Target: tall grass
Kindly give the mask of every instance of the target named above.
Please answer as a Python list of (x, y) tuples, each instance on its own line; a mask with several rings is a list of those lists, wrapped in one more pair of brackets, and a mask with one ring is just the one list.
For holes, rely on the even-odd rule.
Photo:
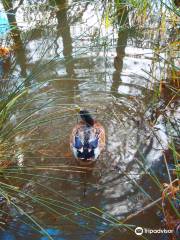
[[(152, 131), (151, 137), (156, 139), (161, 144), (161, 140), (156, 132), (156, 125), (165, 123), (166, 132), (168, 136), (168, 146), (165, 147), (162, 145), (163, 164), (166, 168), (166, 173), (169, 179), (169, 181), (167, 185), (162, 182), (157, 174), (151, 168), (145, 169), (141, 162), (146, 162), (146, 156), (138, 149), (141, 157), (138, 161), (143, 170), (156, 185), (160, 195), (163, 195), (157, 200), (147, 205), (147, 208), (151, 207), (158, 203), (162, 202), (163, 208), (161, 208), (164, 214), (164, 219), (166, 222), (166, 228), (173, 229), (178, 221), (179, 216), (176, 204), (178, 200), (179, 184), (179, 166), (178, 162), (179, 154), (179, 126), (177, 118), (173, 112), (177, 113), (176, 109), (179, 101), (179, 73), (180, 69), (178, 63), (178, 50), (177, 46), (179, 41), (178, 36), (179, 8), (174, 3), (174, 1), (128, 1), (115, 1), (116, 10), (114, 14), (108, 14), (111, 21), (117, 22), (117, 16), (121, 17), (122, 13), (121, 9), (125, 8), (128, 10), (130, 27), (134, 27), (143, 34), (146, 41), (148, 35), (149, 39), (150, 45), (153, 50), (154, 60), (152, 61), (151, 72), (146, 72), (148, 75), (151, 82), (150, 88), (153, 92), (149, 98), (147, 107), (144, 111), (143, 123)], [(149, 111), (150, 109), (153, 115), (148, 119), (145, 113)], [(169, 170), (169, 164), (173, 164), (174, 168), (174, 171)], [(170, 157), (165, 155), (168, 150), (170, 153)], [(147, 194), (142, 188), (141, 190), (146, 196)], [(169, 107), (173, 105), (174, 111)], [(164, 106), (159, 106), (162, 101)], [(152, 35), (155, 38), (151, 42)], [(172, 236), (172, 240), (176, 238), (176, 236)], [(156, 18), (156, 23), (152, 20)], [(113, 4), (106, 1), (107, 4)], [(139, 215), (143, 210), (138, 212)], [(139, 188), (141, 187), (138, 183)], [(125, 28), (128, 27), (124, 25)]]
[[(106, 226), (104, 233), (99, 235), (99, 239), (102, 239), (116, 228), (120, 232), (122, 227), (127, 229), (133, 232), (135, 226), (127, 223), (128, 219), (133, 218), (135, 214), (122, 221), (102, 210), (93, 206), (89, 207), (84, 207), (76, 201), (68, 197), (61, 191), (57, 192), (48, 182), (60, 183), (64, 182), (71, 183), (74, 187), (83, 186), (84, 182), (75, 178), (70, 179), (65, 175), (68, 173), (74, 174), (79, 173), (84, 176), (88, 173), (86, 168), (65, 164), (38, 164), (34, 161), (34, 165), (21, 162), (23, 154), (31, 152), (41, 153), (43, 158), (48, 157), (54, 160), (59, 159), (57, 156), (53, 155), (56, 149), (48, 150), (50, 142), (58, 142), (58, 138), (67, 139), (69, 134), (62, 136), (58, 130), (55, 135), (48, 138), (39, 137), (38, 139), (36, 134), (39, 129), (46, 129), (56, 121), (66, 121), (67, 117), (75, 117), (78, 107), (76, 103), (72, 101), (68, 104), (58, 101), (66, 99), (66, 90), (54, 93), (47, 87), (54, 79), (46, 79), (41, 83), (37, 83), (33, 80), (40, 78), (44, 71), (48, 71), (48, 67), (55, 67), (58, 62), (64, 62), (64, 58), (57, 55), (45, 63), (44, 62), (45, 55), (52, 46), (45, 46), (41, 54), (41, 60), (23, 80), (20, 73), (16, 81), (21, 82), (5, 92), (0, 102), (0, 195), (4, 200), (4, 205), (9, 206), (15, 209), (18, 215), (24, 216), (27, 223), (31, 222), (31, 227), (51, 239), (54, 239), (46, 230), (46, 226), (41, 221), (36, 213), (28, 213), (28, 206), (36, 209), (37, 205), (45, 212), (45, 216), (55, 216), (62, 221), (67, 221), (74, 225), (91, 232), (96, 233), (95, 225), (100, 224)], [(152, 70), (149, 74), (151, 82), (151, 89), (154, 93), (147, 107), (158, 113), (158, 103), (161, 97), (166, 101), (165, 111), (170, 104), (179, 94), (177, 83), (179, 79), (178, 74), (179, 68), (176, 62), (176, 54), (178, 38), (169, 43), (168, 37), (172, 37), (167, 34), (170, 22), (172, 27), (176, 31), (176, 17), (179, 16), (179, 11), (173, 4), (168, 5), (163, 0), (159, 6), (157, 1), (115, 1), (114, 5), (107, 1), (104, 9), (101, 24), (105, 21), (105, 27), (115, 24), (116, 28), (120, 23), (122, 30), (136, 29), (137, 32), (144, 31), (146, 35), (151, 34), (154, 30), (150, 23), (151, 18), (154, 14), (154, 10), (158, 5), (158, 12), (156, 13), (160, 19), (158, 23), (158, 38), (156, 43), (151, 42), (151, 46), (154, 50), (154, 61), (152, 65)], [(172, 194), (173, 188), (166, 192), (162, 183), (152, 169), (146, 169), (142, 163), (146, 157), (137, 149), (139, 156), (138, 163), (143, 173), (148, 175), (151, 180), (155, 183), (160, 194), (164, 194), (164, 199), (167, 198), (174, 211), (174, 216), (179, 216), (172, 200), (173, 196)], [(148, 198), (150, 203), (142, 209), (142, 211), (151, 207), (155, 204), (162, 210), (162, 208), (159, 203), (163, 199), (154, 200), (150, 194), (143, 188), (139, 182), (133, 179), (119, 169), (118, 171), (122, 174)], [(175, 168), (175, 173), (179, 178), (178, 151), (173, 137), (170, 138), (169, 147), (173, 156)], [(144, 118), (143, 120), (152, 131), (152, 137), (156, 137), (154, 130), (159, 114), (152, 120)], [(160, 61), (164, 64), (162, 69), (166, 69), (166, 72), (161, 72), (163, 78), (159, 79), (156, 75), (156, 70)], [(100, 47), (106, 49), (109, 43), (98, 35), (96, 40)], [(164, 158), (170, 185), (174, 186), (174, 180), (171, 175), (165, 158)], [(162, 114), (166, 121), (171, 124), (172, 118), (168, 116), (162, 110)], [(123, 16), (127, 17), (127, 11), (132, 21), (128, 25)], [(88, 48), (80, 52), (78, 50), (73, 54), (84, 54), (89, 52)], [(29, 183), (33, 184), (32, 190), (28, 192), (26, 189)], [(88, 34), (86, 30), (77, 37), (82, 38)], [(31, 147), (33, 139), (40, 145)], [(67, 57), (66, 64), (72, 63), (72, 58)], [(62, 178), (53, 174), (58, 172), (64, 174)], [(86, 184), (96, 190), (97, 188), (96, 184)], [(44, 103), (44, 95), (49, 95), (48, 101)], [(162, 40), (168, 43), (164, 46), (159, 45)], [(10, 210), (5, 209), (4, 215), (10, 214)], [(57, 108), (57, 112), (50, 112), (52, 108)], [(121, 120), (116, 113), (115, 117), (120, 123)], [(167, 10), (169, 15), (168, 23), (166, 22)], [(84, 220), (83, 224), (79, 221), (80, 217)], [(1, 224), (2, 228), (6, 228), (6, 224)], [(165, 95), (172, 94), (170, 99)], [(142, 214), (139, 210), (136, 214)], [(42, 189), (40, 194), (38, 188)], [(35, 160), (35, 155), (31, 157)], [(173, 122), (173, 126), (177, 124)]]

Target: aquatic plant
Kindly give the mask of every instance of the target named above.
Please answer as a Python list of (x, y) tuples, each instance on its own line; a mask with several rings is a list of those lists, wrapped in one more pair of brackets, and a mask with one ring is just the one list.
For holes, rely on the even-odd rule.
[[(2, 204), (0, 210), (2, 214), (1, 221), (1, 227), (5, 230), (9, 220), (7, 216), (18, 217), (19, 221), (24, 222), (37, 232), (53, 240), (52, 232), (47, 230), (46, 222), (42, 222), (41, 219), (52, 219), (55, 229), (62, 225), (66, 230), (66, 224), (70, 223), (84, 231), (93, 234), (94, 239), (97, 235), (101, 239), (108, 237), (115, 229), (119, 234), (124, 228), (133, 233), (136, 225), (127, 222), (154, 206), (163, 211), (160, 203), (166, 200), (171, 204), (164, 207), (165, 217), (168, 222), (171, 206), (174, 218), (178, 216), (174, 199), (179, 190), (174, 187), (174, 182), (179, 175), (178, 155), (178, 147), (175, 143), (179, 136), (179, 129), (175, 113), (169, 116), (169, 108), (172, 103), (176, 109), (176, 101), (179, 97), (179, 68), (177, 62), (178, 39), (176, 39), (178, 9), (172, 4), (168, 5), (163, 1), (158, 6), (157, 1), (130, 1), (104, 1), (101, 13), (100, 26), (96, 31), (92, 30), (93, 25), (81, 32), (76, 39), (72, 39), (69, 23), (81, 18), (89, 2), (85, 3), (84, 8), (74, 17), (70, 12), (77, 8), (77, 4), (68, 7), (62, 0), (59, 6), (56, 1), (48, 2), (49, 12), (49, 21), (53, 20), (55, 15), (59, 31), (54, 41), (48, 42), (47, 38), (43, 40), (43, 44), (37, 46), (30, 58), (34, 57), (39, 49), (40, 57), (30, 72), (26, 65), (27, 54), (25, 48), (34, 30), (33, 28), (26, 33), (20, 30), (13, 17), (8, 19), (13, 30), (8, 34), (6, 44), (12, 48), (11, 67), (6, 73), (5, 87), (1, 89), (0, 110), (0, 171), (1, 175), (0, 192)], [(122, 220), (108, 213), (105, 209), (92, 206), (85, 206), (79, 203), (79, 196), (68, 198), (64, 192), (64, 187), (83, 189), (85, 196), (87, 187), (92, 191), (99, 191), (106, 187), (88, 182), (88, 174), (93, 169), (78, 166), (67, 161), (72, 157), (67, 150), (68, 146), (64, 140), (68, 139), (68, 131), (53, 127), (65, 124), (71, 129), (68, 119), (76, 118), (77, 100), (81, 94), (78, 89), (78, 83), (84, 84), (84, 79), (75, 79), (75, 67), (80, 59), (74, 60), (75, 55), (81, 56), (88, 53), (93, 47), (98, 46), (99, 56), (103, 51), (106, 60), (111, 42), (111, 35), (102, 36), (101, 31), (104, 27), (107, 31), (111, 26), (118, 28), (117, 55), (114, 61), (115, 72), (112, 87), (110, 93), (102, 90), (98, 91), (104, 96), (102, 102), (111, 95), (114, 99), (110, 110), (104, 112), (104, 118), (115, 119), (119, 128), (127, 123), (122, 116), (122, 112), (127, 118), (140, 125), (142, 123), (149, 130), (151, 139), (157, 139), (161, 145), (161, 140), (157, 134), (158, 123), (165, 119), (169, 135), (168, 147), (171, 157), (167, 160), (165, 155), (163, 159), (169, 181), (164, 190), (164, 184), (152, 168), (146, 168), (146, 156), (149, 146), (142, 152), (142, 142), (137, 146), (137, 150), (134, 154), (134, 158), (141, 171), (137, 176), (141, 174), (149, 177), (158, 189), (159, 196), (156, 200), (142, 185), (139, 179), (134, 179), (134, 175), (129, 174), (118, 166), (110, 166), (113, 170), (125, 177), (124, 181), (130, 183), (141, 192), (144, 197), (148, 199), (148, 203), (138, 211), (131, 214)], [(147, 73), (149, 84), (147, 88), (148, 101), (146, 106), (141, 108), (141, 101), (134, 97), (130, 98), (133, 106), (138, 104), (138, 112), (132, 107), (131, 116), (127, 115), (127, 106), (119, 113), (118, 108), (120, 104), (118, 91), (119, 83), (116, 79), (122, 70), (128, 38), (133, 38), (135, 30), (143, 45), (147, 40), (153, 51), (151, 71)], [(53, 76), (47, 79), (46, 74), (49, 69), (56, 69), (57, 64), (64, 64), (67, 75), (59, 79)], [(92, 46), (87, 46), (80, 45), (84, 37), (92, 37)], [(4, 1), (7, 15), (10, 8), (12, 16), (16, 15), (7, 3), (12, 1)], [(52, 84), (60, 84), (59, 91), (53, 91)], [(152, 21), (156, 9), (157, 27)], [(54, 42), (56, 47), (54, 56), (50, 54)], [(58, 36), (62, 37), (63, 47), (59, 47)], [(173, 161), (173, 172), (169, 168), (169, 159)], [(86, 103), (89, 108), (95, 108), (92, 103)], [(91, 85), (95, 88), (97, 83), (92, 81)], [(40, 30), (43, 25), (43, 21), (39, 23)], [(73, 46), (79, 46), (80, 47), (73, 51)], [(65, 25), (67, 31), (61, 31)], [(160, 68), (160, 77), (156, 70)], [(135, 119), (139, 113), (141, 119)], [(100, 169), (98, 167), (94, 169), (99, 173)], [(163, 147), (164, 156), (167, 149)], [(95, 114), (102, 110), (97, 106), (98, 110)], [(162, 100), (163, 104), (158, 106)], [(70, 97), (67, 92), (71, 92)], [(83, 102), (79, 101), (83, 107)]]

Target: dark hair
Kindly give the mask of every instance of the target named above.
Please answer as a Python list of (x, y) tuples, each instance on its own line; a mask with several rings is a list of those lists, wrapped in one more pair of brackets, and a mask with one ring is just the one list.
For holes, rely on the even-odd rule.
[(81, 110), (79, 113), (81, 117), (82, 120), (84, 121), (89, 125), (93, 126), (94, 124), (94, 120), (90, 114), (87, 110)]

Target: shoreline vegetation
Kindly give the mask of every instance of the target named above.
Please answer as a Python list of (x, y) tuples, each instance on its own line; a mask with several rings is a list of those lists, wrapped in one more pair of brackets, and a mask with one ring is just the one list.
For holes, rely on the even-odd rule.
[[(73, 231), (79, 234), (76, 239), (83, 239), (81, 234), (86, 234), (93, 239), (119, 239), (123, 236), (127, 239), (150, 239), (150, 232), (137, 236), (134, 231), (138, 224), (143, 224), (141, 219), (155, 219), (159, 229), (173, 230), (173, 233), (162, 235), (163, 239), (175, 240), (180, 236), (179, 207), (179, 181), (180, 167), (179, 163), (180, 149), (179, 96), (180, 92), (179, 32), (180, 8), (179, 1), (163, 0), (158, 1), (142, 0), (86, 1), (69, 3), (65, 0), (43, 1), (39, 4), (20, 1), (2, 0), (0, 16), (0, 75), (0, 228), (4, 237), (6, 233), (14, 235), (8, 230), (11, 223), (20, 222), (35, 239), (56, 239), (60, 235), (64, 240)], [(79, 166), (72, 158), (68, 144), (71, 127), (77, 119), (77, 109), (84, 106), (104, 122), (108, 133), (107, 148), (101, 161), (92, 168)], [(123, 205), (114, 210), (113, 206), (133, 197), (134, 192), (138, 192), (136, 200), (128, 205)], [(123, 150), (120, 144), (124, 136), (129, 134), (129, 138), (124, 144)], [(128, 64), (137, 73), (133, 76), (127, 68)], [(91, 198), (91, 191), (94, 197), (98, 196), (99, 206)], [(124, 197), (120, 190), (127, 191), (125, 186), (131, 188)], [(139, 78), (143, 82), (136, 84), (131, 79)], [(94, 19), (94, 13), (98, 14), (98, 26)], [(82, 196), (73, 191), (76, 189), (83, 192)], [(108, 192), (108, 208), (104, 196)], [(143, 228), (153, 229), (144, 222)], [(78, 28), (75, 24), (82, 21), (82, 25)], [(111, 171), (113, 175), (106, 181)], [(141, 69), (137, 67), (142, 60)], [(149, 65), (149, 71), (146, 67), (147, 60)], [(28, 27), (26, 23), (27, 19), (30, 23)], [(144, 75), (140, 77), (140, 69)], [(134, 210), (130, 208), (134, 203)], [(127, 160), (130, 154), (131, 161)], [(122, 180), (118, 183), (119, 176)], [(128, 161), (122, 162), (122, 158)], [(127, 212), (126, 208), (132, 211)]]

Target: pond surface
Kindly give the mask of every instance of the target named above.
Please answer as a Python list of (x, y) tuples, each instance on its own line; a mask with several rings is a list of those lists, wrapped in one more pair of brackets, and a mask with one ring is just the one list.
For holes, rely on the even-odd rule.
[[(15, 167), (8, 171), (8, 175), (22, 190), (20, 205), (25, 212), (17, 213), (16, 209), (11, 209), (14, 219), (8, 223), (5, 231), (0, 234), (0, 239), (7, 240), (36, 239), (43, 240), (48, 239), (40, 229), (38, 234), (35, 229), (23, 223), (31, 220), (26, 218), (27, 212), (56, 240), (105, 239), (109, 240), (128, 239), (139, 239), (130, 231), (117, 225), (133, 213), (160, 197), (159, 188), (148, 174), (149, 167), (158, 177), (159, 181), (164, 182), (168, 181), (163, 159), (163, 151), (168, 149), (168, 136), (165, 125), (160, 115), (153, 127), (149, 123), (153, 115), (151, 107), (153, 95), (154, 77), (158, 78), (162, 75), (161, 71), (164, 66), (163, 61), (155, 61), (152, 39), (156, 39), (158, 33), (153, 32), (152, 27), (156, 19), (151, 19), (147, 28), (141, 33), (135, 30), (132, 13), (123, 8), (113, 24), (106, 16), (106, 4), (102, 1), (60, 1), (37, 1), (25, 1), (19, 6), (17, 1), (13, 1), (13, 5), (17, 7), (15, 15), (18, 29), (14, 34), (14, 38), (1, 35), (2, 41), (7, 41), (9, 45), (14, 41), (14, 50), (10, 60), (9, 69), (2, 69), (2, 76), (10, 79), (10, 85), (6, 87), (6, 81), (1, 81), (8, 91), (26, 79), (25, 84), (29, 92), (29, 96), (19, 103), (19, 107), (11, 119), (11, 124), (16, 126), (17, 122), (27, 119), (19, 129), (19, 133), (12, 140), (16, 145), (16, 155), (14, 159), (21, 170), (18, 174)], [(90, 111), (95, 118), (103, 124), (106, 130), (106, 149), (94, 167), (88, 169), (78, 166), (71, 153), (69, 146), (69, 138), (72, 128), (79, 120), (77, 112), (77, 106)], [(133, 229), (137, 226), (141, 226), (158, 229), (161, 225), (157, 206), (127, 221)], [(12, 13), (8, 15), (9, 25), (13, 22)], [(147, 235), (147, 239), (154, 239), (154, 236)], [(158, 108), (165, 107), (161, 101)], [(115, 5), (111, 8), (115, 11)]]

